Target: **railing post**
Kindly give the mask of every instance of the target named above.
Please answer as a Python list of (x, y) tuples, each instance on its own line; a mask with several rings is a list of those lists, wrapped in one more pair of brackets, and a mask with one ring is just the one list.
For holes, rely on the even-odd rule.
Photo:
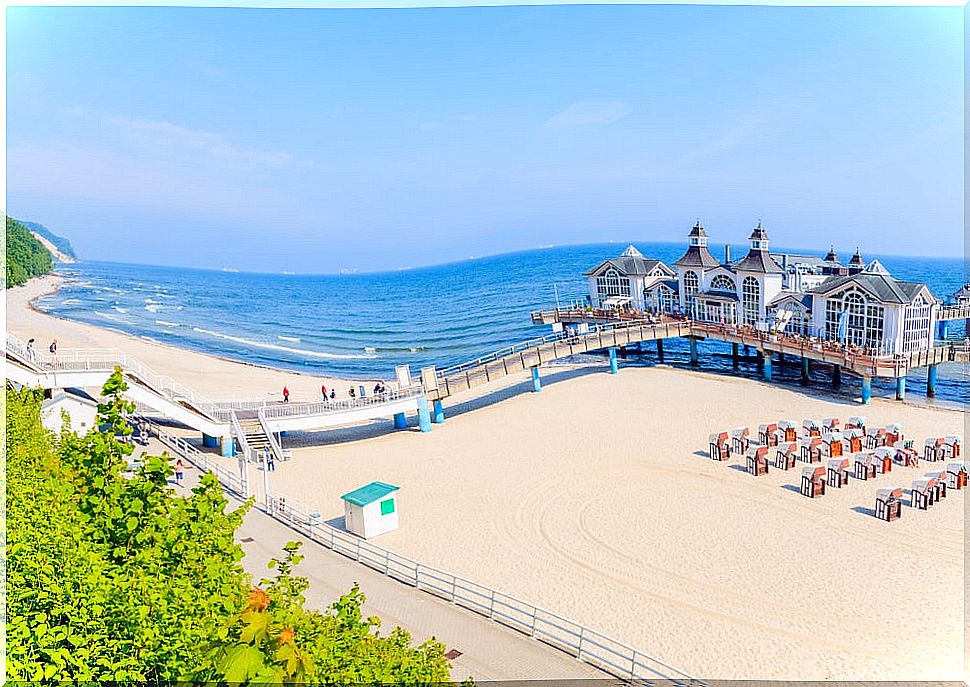
[(576, 658), (581, 660), (582, 654), (582, 645), (584, 638), (585, 630), (585, 626), (581, 626), (581, 629), (578, 641), (577, 648)]
[(537, 609), (534, 605), (532, 608), (532, 623), (530, 631), (530, 636), (534, 638), (535, 636), (535, 629), (536, 623)]
[(488, 618), (493, 618), (494, 610), (495, 594), (495, 590), (491, 589), (489, 604)]

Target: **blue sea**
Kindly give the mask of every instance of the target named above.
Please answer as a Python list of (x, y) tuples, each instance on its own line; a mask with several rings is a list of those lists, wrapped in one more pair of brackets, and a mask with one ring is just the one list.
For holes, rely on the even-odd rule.
[[(478, 357), (518, 341), (548, 333), (550, 327), (531, 325), (530, 311), (584, 300), (588, 290), (582, 272), (623, 251), (625, 244), (600, 244), (539, 249), (424, 268), (379, 273), (336, 275), (261, 274), (86, 261), (57, 268), (69, 281), (58, 293), (40, 299), (36, 306), (54, 315), (240, 361), (310, 373), (324, 373), (351, 378), (392, 377), (396, 365), (410, 364), (413, 371), (430, 364), (442, 367)], [(896, 278), (926, 282), (938, 298), (957, 290), (964, 282), (963, 260), (864, 255), (866, 261), (877, 257)], [(965, 402), (970, 380), (963, 365), (941, 366), (937, 395), (942, 400)], [(730, 373), (729, 346), (714, 342), (702, 342), (702, 368)], [(686, 250), (683, 243), (635, 243), (644, 254), (671, 263)], [(665, 347), (667, 364), (687, 365), (687, 344), (675, 340)], [(775, 372), (779, 383), (798, 382), (799, 369), (794, 365)], [(908, 381), (908, 391), (919, 396), (925, 391), (924, 373), (915, 373)], [(656, 364), (652, 351), (628, 358), (628, 364)], [(759, 373), (753, 361), (743, 363), (737, 374), (756, 377)], [(951, 336), (964, 337), (963, 322), (951, 323)], [(842, 390), (849, 395), (856, 380), (846, 374)], [(772, 248), (822, 256), (825, 251)], [(732, 245), (732, 256), (744, 255), (745, 247)], [(715, 255), (723, 255), (723, 246), (711, 246)], [(821, 372), (812, 384), (825, 386)]]

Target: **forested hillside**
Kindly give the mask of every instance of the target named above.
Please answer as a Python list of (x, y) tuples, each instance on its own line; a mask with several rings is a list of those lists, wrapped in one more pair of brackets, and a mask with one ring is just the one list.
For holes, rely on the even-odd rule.
[(53, 259), (51, 254), (30, 232), (25, 226), (8, 216), (6, 220), (6, 230), (5, 275), (7, 288), (26, 283), (28, 279), (48, 273), (52, 269)]
[(43, 225), (35, 222), (30, 222), (21, 220), (20, 223), (30, 230), (46, 238), (59, 251), (66, 256), (76, 259), (78, 258), (69, 240), (55, 233)]

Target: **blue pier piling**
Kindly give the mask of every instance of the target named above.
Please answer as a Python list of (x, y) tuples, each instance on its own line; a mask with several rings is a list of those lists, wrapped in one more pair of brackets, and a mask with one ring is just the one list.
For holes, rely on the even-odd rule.
[(801, 382), (803, 385), (807, 385), (810, 379), (809, 374), (809, 359), (806, 357), (802, 357), (801, 362)]
[(832, 381), (832, 385), (833, 389), (839, 389), (841, 386), (842, 378), (842, 374), (841, 366), (837, 365), (833, 365)]
[(862, 385), (861, 400), (862, 404), (868, 404), (871, 399), (872, 392), (871, 377), (867, 375), (863, 375), (862, 380)]
[(442, 403), (439, 399), (433, 402), (433, 420), (434, 424), (443, 424), (445, 420), (445, 415)]
[(937, 369), (938, 366), (934, 364), (929, 366), (927, 376), (926, 396), (929, 398), (935, 397), (936, 393)]
[(901, 376), (896, 378), (896, 399), (901, 401), (905, 400), (906, 380), (906, 376)]
[(664, 360), (664, 346), (662, 338), (658, 338), (656, 341), (658, 360), (663, 363)]
[(609, 354), (610, 374), (617, 374), (618, 372), (617, 352), (615, 347), (611, 347), (608, 350)]
[(236, 455), (235, 444), (234, 438), (230, 436), (221, 437), (221, 455), (224, 457), (232, 457)]
[(204, 433), (202, 435), (203, 442), (203, 446), (209, 448), (215, 448), (219, 447), (219, 438), (214, 436), (208, 435)]
[(422, 433), (430, 432), (432, 428), (431, 416), (429, 410), (427, 400), (420, 400), (418, 403), (418, 412), (419, 428)]
[(732, 343), (732, 365), (736, 370), (739, 366), (739, 343)]
[(763, 354), (763, 372), (764, 380), (769, 382), (772, 381), (772, 354), (766, 350)]
[(538, 366), (532, 368), (532, 372), (533, 392), (537, 393), (541, 391), (541, 382), (539, 370)]
[(693, 366), (697, 366), (699, 363), (698, 351), (697, 346), (697, 339), (694, 338), (690, 338), (690, 364)]
[(408, 426), (405, 412), (395, 413), (393, 417), (395, 429), (406, 429)]
[(938, 322), (938, 339), (947, 339), (949, 332), (949, 321), (943, 320)]

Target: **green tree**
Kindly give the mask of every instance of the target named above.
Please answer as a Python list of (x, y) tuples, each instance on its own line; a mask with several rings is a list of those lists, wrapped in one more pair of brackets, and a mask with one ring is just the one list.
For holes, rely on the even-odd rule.
[(178, 496), (167, 484), (172, 472), (167, 454), (149, 458), (130, 480), (120, 474), (132, 447), (114, 438), (124, 432), (124, 414), (131, 411), (120, 369), (105, 384), (98, 420), (109, 431), (53, 436), (40, 424), (41, 393), (28, 390), (7, 392), (7, 675), (12, 680), (63, 681), (206, 681), (306, 683), (367, 682), (412, 683), (448, 680), (449, 666), (442, 645), (432, 639), (416, 647), (402, 629), (381, 637), (379, 619), (361, 617), (362, 596), (356, 586), (324, 613), (305, 609), (303, 593), (308, 581), (292, 573), (299, 561), (298, 544), (287, 544), (282, 558), (270, 562), (276, 573), (256, 586), (240, 564), (243, 553), (233, 537), (251, 503), (229, 512), (221, 488), (212, 474), (203, 475), (189, 496)]
[(43, 275), (51, 271), (53, 264), (51, 253), (20, 223), (7, 216), (6, 224), (5, 278), (7, 287), (24, 284), (30, 278)]

